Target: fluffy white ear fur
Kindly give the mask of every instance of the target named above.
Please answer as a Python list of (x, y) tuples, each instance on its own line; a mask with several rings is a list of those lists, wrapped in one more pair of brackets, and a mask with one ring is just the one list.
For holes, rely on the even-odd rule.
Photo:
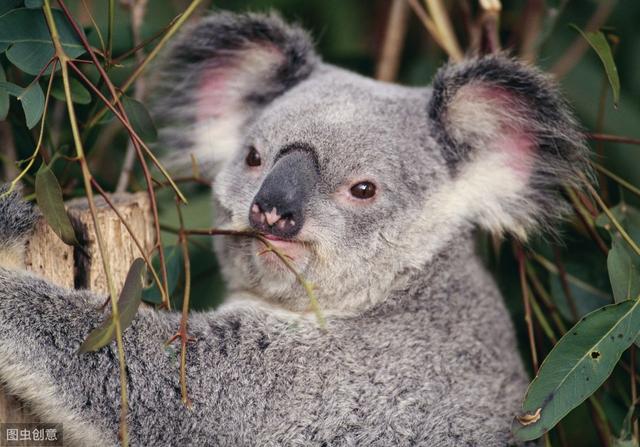
[(446, 66), (439, 71), (434, 80), (434, 87), (429, 109), (433, 135), (440, 146), (451, 175), (452, 184), (432, 197), (430, 201), (438, 201), (451, 218), (470, 221), (497, 233), (509, 232), (522, 239), (526, 239), (528, 233), (541, 228), (552, 233), (555, 221), (565, 216), (569, 208), (560, 191), (563, 185), (580, 186), (579, 172), (589, 173), (588, 157), (589, 153), (580, 130), (554, 82), (538, 70), (503, 55), (495, 55)]
[(245, 102), (246, 95), (257, 85), (265, 84), (274, 76), (284, 57), (275, 47), (256, 45), (252, 45), (241, 53), (233, 63), (223, 67), (217, 66), (204, 69), (197, 88), (196, 115), (193, 125), (193, 145), (191, 151), (197, 160), (204, 160), (215, 165), (220, 165), (229, 159), (242, 145), (241, 130), (252, 115), (253, 107)]
[(470, 159), (462, 167), (443, 205), (448, 206), (454, 205), (458, 210), (467, 210), (465, 218), (476, 222), (494, 232), (501, 233), (508, 229), (520, 238), (526, 238), (526, 223), (516, 221), (511, 213), (514, 206), (526, 206), (526, 189), (533, 171), (536, 155), (536, 144), (534, 134), (527, 124), (525, 104), (501, 88), (491, 87), (472, 82), (460, 88), (450, 101), (447, 112), (447, 120), (451, 125), (450, 129), (452, 140), (464, 142), (474, 141), (475, 151), (469, 155)]
[(163, 65), (159, 68), (154, 90), (153, 111), (160, 128), (160, 145), (171, 152), (169, 163), (175, 168), (189, 160), (184, 151), (192, 152), (199, 163), (204, 165), (203, 172), (213, 179), (218, 169), (240, 146), (244, 128), (265, 105), (311, 74), (319, 62), (310, 38), (303, 29), (284, 23), (277, 15), (234, 14), (218, 13), (187, 29), (171, 47)]

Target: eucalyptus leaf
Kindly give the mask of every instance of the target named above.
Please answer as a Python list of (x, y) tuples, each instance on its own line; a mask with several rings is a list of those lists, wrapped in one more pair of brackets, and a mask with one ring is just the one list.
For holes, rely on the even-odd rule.
[(118, 302), (119, 315), (121, 330), (124, 331), (132, 322), (136, 315), (141, 302), (141, 296), (145, 270), (145, 261), (141, 258), (136, 258), (132, 264), (125, 280)]
[(22, 105), (26, 120), (26, 124), (29, 129), (33, 128), (40, 120), (44, 111), (45, 97), (41, 87), (38, 82), (31, 84), (33, 85), (26, 87), (18, 98)]
[(634, 418), (634, 414), (636, 411), (636, 405), (637, 404), (633, 403), (628, 410), (623, 422), (619, 437), (616, 439), (614, 441), (613, 447), (638, 447), (637, 441), (633, 439), (633, 431), (632, 422)]
[(37, 204), (50, 227), (60, 238), (66, 245), (78, 245), (74, 230), (71, 223), (64, 206), (62, 191), (56, 177), (49, 167), (41, 167), (36, 174), (35, 188)]
[(608, 255), (607, 262), (610, 279), (615, 301), (618, 302), (630, 299), (637, 299), (640, 294), (640, 256), (632, 252), (625, 241), (618, 235), (612, 236), (612, 247)]
[(122, 101), (125, 111), (133, 128), (141, 139), (146, 142), (154, 142), (157, 138), (157, 131), (154, 123), (149, 113), (144, 105), (138, 101), (127, 96), (123, 96)]
[[(53, 46), (45, 43), (29, 42), (20, 42), (14, 44), (6, 51), (6, 55), (10, 62), (25, 72), (36, 76), (42, 69), (53, 57), (55, 53)], [(51, 66), (45, 72), (46, 73), (51, 73)]]
[(555, 426), (564, 416), (594, 393), (609, 376), (623, 353), (634, 341), (640, 331), (640, 300), (630, 300), (616, 304), (608, 305), (587, 315), (562, 337), (543, 362), (535, 378), (530, 385), (523, 404), (523, 414), (514, 420), (513, 431), (517, 438), (524, 441), (536, 439)]
[(0, 1), (0, 16), (15, 8), (16, 8), (21, 5), (22, 1), (23, 0), (4, 0)]
[(613, 100), (616, 107), (618, 105), (620, 93), (620, 82), (617, 69), (609, 43), (605, 35), (601, 31), (593, 32), (585, 32), (572, 23), (570, 26), (579, 32), (594, 50), (602, 62), (604, 66), (613, 94)]
[(9, 94), (16, 97), (21, 104), (24, 112), (27, 126), (30, 129), (34, 127), (39, 121), (43, 113), (45, 100), (44, 94), (38, 82), (36, 82), (25, 88), (23, 88), (13, 83), (0, 81), (0, 92), (3, 90)]
[[(178, 244), (170, 247), (165, 247), (165, 256), (167, 272), (167, 276), (169, 295), (172, 296), (177, 287), (183, 265), (183, 256), (181, 248)], [(157, 285), (154, 281), (151, 286), (143, 291), (143, 300), (150, 303), (159, 304), (162, 302), (162, 295)], [(156, 254), (152, 260), (152, 264), (157, 271), (159, 271), (160, 265), (159, 258)]]
[[(20, 8), (9, 11), (0, 17), (0, 49), (7, 49), (7, 57), (16, 66), (28, 74), (37, 75), (54, 55), (54, 49), (47, 24), (42, 11), (36, 9)], [(69, 57), (74, 58), (84, 53), (84, 47), (73, 29), (60, 10), (53, 10), (54, 19), (57, 26), (63, 48)], [(51, 72), (51, 66), (47, 71)]]
[[(635, 242), (640, 243), (640, 210), (629, 204), (624, 202), (622, 202), (609, 210), (613, 216)], [(608, 231), (613, 235), (618, 233), (618, 231), (605, 213), (601, 213), (596, 219), (595, 224)]]
[(83, 353), (96, 351), (110, 343), (115, 337), (115, 325), (110, 315), (100, 326), (92, 331), (80, 346), (78, 350), (79, 353)]
[[(640, 256), (632, 250), (628, 242), (624, 240), (614, 224), (606, 214), (603, 213), (596, 218), (596, 225), (608, 231), (611, 237), (612, 246), (607, 259), (608, 273), (616, 302), (628, 299), (636, 299), (640, 293)], [(610, 209), (612, 215), (636, 243), (640, 243), (640, 210), (623, 202)]]
[(25, 3), (25, 7), (33, 9), (37, 8), (41, 8), (43, 5), (43, 0), (25, 0), (24, 5)]
[[(87, 90), (81, 82), (74, 78), (70, 78), (70, 86), (72, 101), (76, 103), (85, 105), (90, 103), (92, 99), (90, 92)], [(61, 101), (66, 101), (62, 79), (58, 77), (53, 82), (51, 93), (53, 97)]]
[[(120, 326), (122, 332), (131, 324), (134, 319), (141, 302), (142, 283), (145, 266), (144, 261), (140, 258), (136, 258), (130, 268), (118, 300), (118, 306)], [(91, 352), (96, 351), (109, 344), (115, 337), (115, 323), (111, 314), (99, 327), (92, 331), (78, 349), (79, 353)]]
[(6, 89), (1, 86), (6, 82), (6, 78), (5, 71), (0, 63), (0, 121), (5, 120), (7, 116), (9, 111), (10, 103), (9, 93)]

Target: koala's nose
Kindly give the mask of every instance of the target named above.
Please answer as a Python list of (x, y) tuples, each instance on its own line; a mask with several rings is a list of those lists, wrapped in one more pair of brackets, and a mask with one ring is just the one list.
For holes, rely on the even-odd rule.
[(279, 158), (273, 168), (266, 177), (251, 206), (249, 214), (250, 225), (256, 230), (265, 233), (284, 238), (293, 238), (299, 233), (303, 226), (305, 217), (304, 210), (313, 187), (317, 181), (318, 173), (313, 157), (305, 151), (299, 150), (291, 150)]
[[(252, 227), (257, 230), (266, 233), (272, 234), (281, 237), (293, 237), (298, 233), (302, 226), (303, 216), (299, 211), (288, 208), (281, 205), (280, 208), (263, 203), (258, 202), (254, 202), (251, 208), (249, 219)], [(266, 208), (270, 211), (265, 211)]]

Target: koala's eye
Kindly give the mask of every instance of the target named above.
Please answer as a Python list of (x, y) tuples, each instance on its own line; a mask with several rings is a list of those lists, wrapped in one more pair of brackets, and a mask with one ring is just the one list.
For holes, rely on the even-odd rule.
[(367, 181), (363, 181), (356, 184), (351, 187), (350, 192), (352, 196), (358, 199), (368, 199), (372, 198), (375, 194), (376, 190), (376, 186), (371, 182)]
[(251, 167), (256, 167), (261, 165), (261, 159), (260, 155), (256, 149), (252, 146), (249, 151), (245, 159), (246, 164)]

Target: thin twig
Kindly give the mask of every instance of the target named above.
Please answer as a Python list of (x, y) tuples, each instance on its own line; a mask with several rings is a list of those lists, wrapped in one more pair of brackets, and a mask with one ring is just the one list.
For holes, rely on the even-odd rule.
[[(130, 140), (128, 143), (120, 176), (117, 183), (116, 192), (123, 192), (127, 189), (135, 160), (135, 150), (133, 141)], [(134, 0), (131, 9), (131, 28), (134, 45), (139, 45), (141, 41), (140, 31), (146, 11), (147, 0)], [(145, 77), (139, 77), (134, 84), (134, 92), (133, 96), (135, 100), (142, 101), (145, 95), (146, 89)], [(138, 66), (144, 62), (144, 53), (141, 48), (135, 55)]]
[(521, 37), (519, 49), (521, 58), (530, 63), (534, 63), (537, 58), (537, 52), (538, 48), (537, 43), (543, 19), (545, 4), (545, 0), (528, 0), (520, 23), (519, 32)]
[[(93, 186), (103, 198), (107, 204), (114, 212), (129, 234), (144, 260), (161, 294), (165, 293), (162, 283), (145, 249), (133, 231), (130, 225), (111, 200), (108, 194), (93, 177), (91, 180)], [(163, 295), (163, 302), (165, 300)]]
[(112, 60), (113, 65), (118, 65), (132, 55), (148, 45), (152, 42), (163, 36), (171, 27), (180, 16), (176, 16), (163, 28), (150, 37), (141, 42), (137, 45), (123, 53), (116, 58)]
[[(437, 28), (435, 24), (428, 15), (424, 9), (417, 0), (408, 0), (409, 5), (410, 5), (414, 12), (437, 45), (441, 47), (446, 53), (448, 50), (443, 43), (441, 37)], [(449, 55), (451, 58), (452, 56), (450, 53)]]
[(531, 309), (529, 293), (529, 289), (526, 281), (525, 264), (525, 258), (523, 249), (521, 245), (517, 244), (515, 248), (516, 250), (516, 255), (518, 262), (520, 280), (523, 300), (525, 311), (525, 320), (527, 327), (529, 341), (532, 358), (532, 365), (534, 373), (537, 373), (539, 367), (535, 341), (533, 329), (533, 322), (531, 313)]
[(68, 68), (69, 59), (62, 46), (49, 0), (44, 0), (43, 10), (50, 32), (56, 55), (60, 62), (67, 109), (77, 156), (81, 167), (85, 190), (94, 227), (95, 234), (107, 281), (109, 293), (111, 299), (112, 315), (115, 331), (119, 363), (121, 400), (120, 423), (120, 439), (123, 446), (128, 447), (127, 411), (128, 407), (126, 364), (116, 291), (106, 253), (106, 248), (98, 222), (97, 214), (90, 180), (92, 176), (89, 170), (84, 154), (84, 150), (73, 105)]
[(166, 343), (169, 344), (179, 338), (181, 346), (180, 373), (181, 399), (184, 405), (190, 407), (191, 403), (188, 397), (187, 381), (186, 374), (186, 364), (187, 344), (196, 340), (188, 335), (188, 321), (190, 304), (191, 278), (191, 272), (188, 242), (184, 227), (184, 221), (180, 205), (180, 201), (176, 200), (177, 213), (179, 218), (179, 243), (181, 247), (183, 256), (183, 265), (185, 277), (185, 281), (183, 294), (182, 313), (178, 332)]
[(90, 9), (86, 3), (86, 0), (81, 0), (82, 5), (90, 20), (94, 29), (95, 29), (101, 48), (103, 54), (107, 54), (107, 48), (100, 29), (95, 20), (92, 14)]
[(481, 47), (487, 53), (494, 53), (499, 51), (501, 46), (498, 32), (500, 15), (502, 7), (500, 0), (479, 0), (483, 10), (479, 21), (481, 32)]
[[(143, 63), (137, 66), (136, 68), (119, 89), (118, 98), (129, 88), (144, 71), (149, 64), (158, 54), (167, 43), (204, 0), (193, 0), (189, 6), (180, 16), (166, 33), (145, 59)], [(97, 124), (108, 110), (109, 109), (105, 106), (85, 125), (90, 128)], [(115, 98), (112, 104), (118, 102)]]
[[(18, 183), (27, 173), (31, 168), (35, 162), (38, 152), (41, 152), (42, 142), (43, 144), (44, 131), (50, 96), (51, 96), (52, 85), (54, 77), (52, 74), (49, 80), (43, 110), (43, 112), (40, 124), (39, 134), (36, 146), (33, 153), (27, 160), (29, 160), (27, 166), (23, 168), (15, 178), (10, 182), (10, 186), (2, 196), (9, 194), (14, 190)], [(58, 61), (56, 57), (52, 58), (53, 66), (53, 71), (55, 71)]]
[(150, 158), (153, 163), (167, 180), (167, 181), (178, 197), (186, 204), (187, 200), (181, 191), (177, 186), (170, 175), (151, 150), (144, 142), (133, 128), (126, 118), (126, 113), (117, 110), (102, 93), (96, 85), (94, 85), (82, 71), (70, 61), (69, 64), (74, 70), (85, 84), (105, 103), (107, 107), (122, 124), (128, 132), (131, 139), (135, 140), (138, 145), (144, 150), (146, 155)]
[(549, 293), (545, 290), (532, 265), (528, 261), (526, 265), (527, 276), (535, 291), (542, 300), (545, 306), (550, 312), (553, 320), (561, 335), (567, 332), (567, 328), (562, 319), (555, 304), (553, 302)]
[(389, 82), (393, 81), (396, 79), (400, 63), (400, 60), (405, 40), (409, 15), (409, 6), (406, 0), (393, 0), (391, 4), (388, 21), (386, 27), (385, 36), (380, 57), (376, 71), (376, 79)]
[[(603, 72), (602, 77), (598, 105), (596, 121), (596, 131), (599, 133), (603, 131), (606, 112), (606, 104), (609, 91), (607, 74)], [(599, 189), (605, 203), (609, 203), (609, 196), (608, 185), (606, 179), (602, 173), (598, 172)], [(598, 159), (605, 159), (604, 148), (604, 142), (600, 141), (596, 141), (595, 148), (595, 152)]]
[[(99, 62), (90, 44), (71, 15), (63, 0), (57, 0), (62, 9), (68, 21), (78, 36), (86, 50), (92, 59), (97, 70), (114, 99), (114, 103), (118, 108), (122, 115), (121, 120), (127, 129), (135, 146), (137, 155), (146, 181), (153, 216), (156, 235), (156, 244), (157, 244), (163, 282), (166, 292), (164, 296), (168, 297), (168, 279), (159, 223), (158, 208), (150, 172), (147, 165), (141, 147), (141, 139), (133, 129), (130, 124), (123, 105), (119, 100), (117, 93), (106, 72)], [(67, 62), (102, 98), (105, 98), (100, 92), (72, 62)], [(162, 304), (168, 309), (170, 308), (170, 302), (168, 299)], [(179, 189), (174, 184), (174, 190), (179, 193)], [(178, 194), (182, 200), (186, 202), (184, 196)], [(110, 105), (109, 100), (104, 103)]]
[[(607, 304), (611, 301), (611, 296), (605, 292), (578, 278), (568, 273), (566, 274), (568, 282), (586, 291), (602, 300), (603, 304)], [(560, 275), (557, 266), (552, 262), (534, 251), (530, 251), (531, 258), (533, 259), (548, 271), (556, 275)]]
[(557, 343), (557, 338), (554, 332), (536, 300), (531, 290), (527, 283), (527, 293), (530, 298), (531, 307), (535, 316), (538, 321), (540, 326), (547, 337), (553, 344)]
[(609, 248), (599, 235), (595, 229), (595, 220), (578, 197), (578, 195), (571, 187), (566, 187), (565, 189), (570, 199), (573, 208), (580, 221), (587, 232), (600, 250), (604, 255), (608, 255)]
[(562, 289), (566, 299), (574, 321), (578, 320), (580, 316), (578, 312), (577, 306), (569, 285), (567, 277), (567, 273), (565, 269), (562, 261), (560, 252), (557, 247), (553, 247), (553, 249), (555, 260), (555, 264), (558, 270), (558, 274), (561, 284)]
[(115, 23), (115, 0), (108, 0), (108, 26), (107, 49), (105, 54), (107, 61), (110, 61), (112, 55), (113, 47), (113, 42)]
[(4, 179), (8, 179), (16, 177), (19, 173), (16, 164), (17, 158), (15, 144), (11, 127), (8, 120), (2, 120), (0, 123), (0, 152), (3, 156), (4, 172)]
[(438, 33), (448, 53), (454, 61), (460, 61), (463, 59), (464, 55), (459, 45), (452, 26), (447, 12), (442, 0), (424, 0), (428, 10), (438, 31)]
[(598, 141), (602, 141), (620, 143), (625, 144), (636, 145), (640, 145), (640, 138), (636, 138), (599, 133), (588, 133), (587, 136), (590, 139)]
[(595, 422), (596, 430), (601, 442), (601, 445), (605, 447), (609, 447), (610, 445), (611, 434), (605, 412), (597, 398), (595, 394), (594, 394), (589, 397), (588, 401), (590, 405), (592, 412), (592, 418)]
[(640, 197), (640, 189), (629, 182), (625, 180), (611, 171), (607, 169), (602, 165), (596, 162), (592, 161), (591, 164), (595, 169), (609, 177), (617, 183), (639, 197)]
[[(637, 385), (635, 374), (630, 374), (631, 394), (631, 400), (635, 406), (638, 400)], [(630, 361), (632, 368), (636, 368), (636, 346), (631, 344), (630, 351)], [(640, 427), (637, 418), (634, 418), (633, 423), (633, 436), (636, 441), (639, 439)]]

